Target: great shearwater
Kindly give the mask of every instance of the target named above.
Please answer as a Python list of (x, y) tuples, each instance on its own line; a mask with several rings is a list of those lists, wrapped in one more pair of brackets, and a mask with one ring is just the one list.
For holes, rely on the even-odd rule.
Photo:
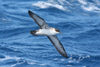
[(68, 57), (66, 52), (62, 44), (58, 39), (56, 35), (57, 34), (61, 32), (57, 29), (49, 26), (48, 27), (48, 23), (47, 25), (46, 23), (43, 18), (42, 18), (36, 14), (29, 10), (28, 12), (30, 17), (37, 23), (40, 28), (41, 29), (31, 31), (31, 34), (36, 35), (44, 35), (48, 37), (48, 38), (55, 47), (60, 54), (65, 57)]

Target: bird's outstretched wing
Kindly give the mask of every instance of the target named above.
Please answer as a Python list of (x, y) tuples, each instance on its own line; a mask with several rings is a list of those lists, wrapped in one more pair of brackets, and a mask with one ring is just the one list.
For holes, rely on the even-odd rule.
[(36, 14), (29, 10), (28, 12), (30, 17), (38, 24), (40, 28), (48, 28), (49, 26), (45, 23), (44, 19), (40, 17)]
[(53, 44), (57, 50), (62, 56), (67, 57), (68, 57), (66, 52), (63, 46), (59, 40), (58, 39), (56, 35), (50, 35), (52, 36), (47, 36), (49, 39)]

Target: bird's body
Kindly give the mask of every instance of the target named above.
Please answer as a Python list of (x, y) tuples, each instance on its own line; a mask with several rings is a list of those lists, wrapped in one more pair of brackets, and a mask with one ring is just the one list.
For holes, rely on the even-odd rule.
[(61, 33), (58, 31), (56, 31), (56, 29), (51, 27), (51, 28), (44, 29), (40, 29), (33, 31), (34, 33), (34, 35), (47, 35), (47, 36), (51, 35), (55, 35)]
[(57, 50), (62, 56), (67, 57), (68, 57), (66, 52), (63, 46), (59, 40), (58, 39), (56, 35), (57, 34), (61, 32), (57, 29), (52, 27), (47, 26), (49, 25), (45, 23), (47, 22), (43, 21), (45, 20), (43, 19), (36, 14), (30, 11), (28, 11), (30, 17), (32, 17), (32, 20), (33, 18), (36, 23), (37, 23), (40, 28), (41, 29), (31, 31), (31, 34), (34, 35), (44, 35), (48, 37), (48, 38)]

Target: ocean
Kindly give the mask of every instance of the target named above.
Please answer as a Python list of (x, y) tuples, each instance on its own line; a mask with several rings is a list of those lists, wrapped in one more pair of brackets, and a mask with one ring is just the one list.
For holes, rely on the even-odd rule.
[[(0, 0), (0, 45), (0, 67), (100, 67), (100, 0)], [(57, 34), (57, 36), (63, 45), (69, 57), (70, 58), (66, 58), (60, 55), (46, 36), (34, 36), (30, 34), (30, 31), (33, 30), (39, 29), (39, 27), (28, 14), (28, 10), (30, 10), (37, 14), (45, 20), (49, 26), (59, 29), (62, 32), (59, 34)]]

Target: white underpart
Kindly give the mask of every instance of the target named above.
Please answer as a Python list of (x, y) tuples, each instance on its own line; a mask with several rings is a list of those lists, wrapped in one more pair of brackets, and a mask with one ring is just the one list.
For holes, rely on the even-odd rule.
[(39, 29), (36, 33), (36, 35), (55, 35), (59, 33), (60, 32), (56, 32), (55, 29), (56, 28), (51, 28), (47, 29)]

